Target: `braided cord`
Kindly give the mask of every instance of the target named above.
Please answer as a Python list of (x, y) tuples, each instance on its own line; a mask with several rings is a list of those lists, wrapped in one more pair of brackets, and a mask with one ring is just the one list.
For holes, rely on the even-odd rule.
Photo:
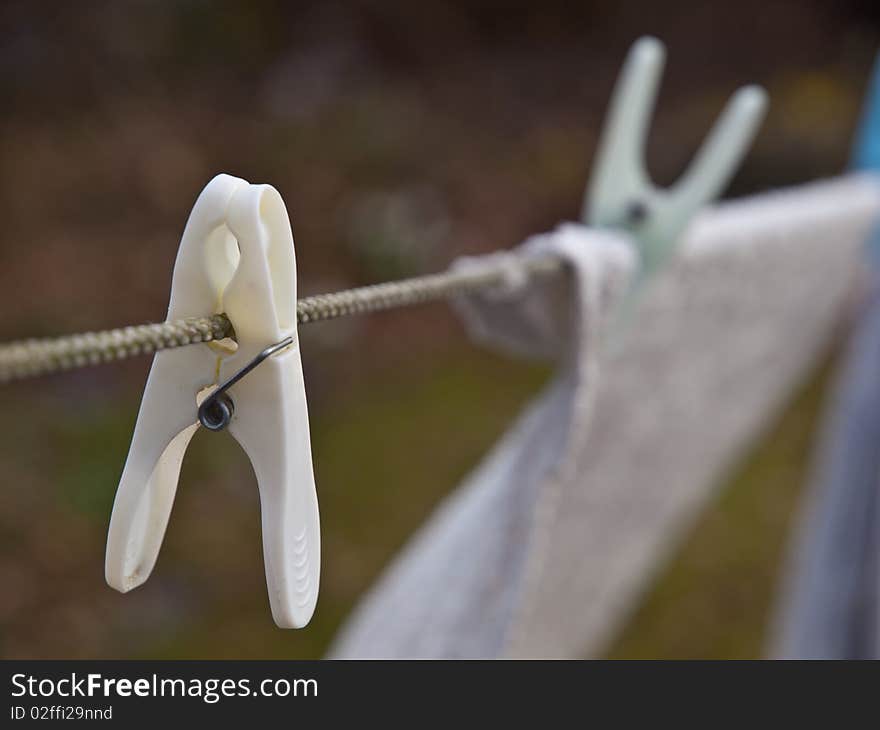
[[(370, 312), (415, 305), (448, 297), (460, 293), (498, 286), (504, 282), (509, 272), (508, 268), (499, 265), (494, 267), (482, 266), (473, 269), (455, 270), (404, 280), (373, 285), (332, 293), (308, 297), (297, 301), (297, 316), (299, 324), (336, 318), (353, 314)], [(545, 257), (523, 260), (521, 264), (526, 275), (549, 275), (560, 270), (562, 262), (557, 258)]]
[[(233, 326), (224, 313), (206, 317), (194, 317), (180, 320), (126, 327), (99, 332), (77, 334), (55, 338), (25, 340), (0, 345), (0, 383), (14, 380), (103, 363), (172, 348), (234, 337)], [(303, 298), (297, 301), (297, 318), (299, 325), (356, 314), (414, 305), (437, 300), (459, 293), (501, 285), (510, 271), (504, 267), (481, 266), (470, 270), (452, 270), (441, 273)], [(524, 260), (522, 264), (526, 275), (548, 275), (559, 271), (562, 266), (561, 260), (547, 257)]]
[(30, 377), (112, 361), (165, 349), (225, 338), (233, 330), (229, 321), (223, 314), (209, 317), (197, 317), (161, 323), (125, 327), (111, 330), (78, 334), (55, 338), (27, 340), (0, 345), (0, 382)]

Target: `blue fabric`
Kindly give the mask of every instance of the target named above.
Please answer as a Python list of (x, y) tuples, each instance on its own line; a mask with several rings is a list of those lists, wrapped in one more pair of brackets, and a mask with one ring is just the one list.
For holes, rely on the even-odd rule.
[[(880, 173), (880, 54), (878, 54), (866, 94), (864, 109), (851, 162), (852, 169)], [(880, 223), (869, 241), (869, 254), (875, 266), (880, 267)]]
[[(866, 93), (863, 113), (852, 154), (851, 167), (855, 170), (880, 173), (880, 53), (878, 55)], [(880, 223), (868, 243), (868, 251), (874, 265), (880, 267)]]
[(852, 167), (857, 170), (868, 170), (880, 172), (880, 56), (878, 56), (866, 96), (866, 100), (863, 115), (853, 151)]

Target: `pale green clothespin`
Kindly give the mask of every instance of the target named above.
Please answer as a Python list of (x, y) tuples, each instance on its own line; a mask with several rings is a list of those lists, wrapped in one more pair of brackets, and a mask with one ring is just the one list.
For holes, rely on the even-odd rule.
[(624, 229), (633, 235), (640, 254), (641, 266), (636, 288), (672, 255), (686, 227), (703, 206), (717, 197), (732, 177), (752, 142), (767, 106), (767, 93), (759, 86), (746, 86), (736, 91), (684, 175), (671, 187), (664, 189), (654, 186), (645, 169), (644, 151), (647, 133), (665, 57), (664, 45), (653, 37), (642, 37), (633, 45), (617, 83), (601, 137), (591, 180), (586, 193), (581, 219), (589, 226)]

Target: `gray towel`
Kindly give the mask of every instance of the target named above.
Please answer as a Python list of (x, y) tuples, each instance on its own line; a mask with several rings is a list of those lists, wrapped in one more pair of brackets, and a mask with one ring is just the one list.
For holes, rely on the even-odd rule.
[(828, 423), (801, 526), (794, 544), (790, 572), (777, 621), (773, 654), (779, 658), (804, 659), (880, 659), (880, 265), (874, 263), (870, 295), (851, 342)]

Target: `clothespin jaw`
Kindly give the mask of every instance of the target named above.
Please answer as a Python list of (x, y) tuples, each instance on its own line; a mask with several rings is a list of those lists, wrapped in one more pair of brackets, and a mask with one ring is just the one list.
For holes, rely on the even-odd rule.
[(156, 353), (147, 383), (126, 463), (116, 495), (108, 535), (105, 569), (108, 584), (124, 593), (146, 581), (155, 563), (168, 521), (186, 448), (198, 428), (197, 403), (221, 382), (227, 381), (272, 344), (286, 339), (291, 343), (227, 390), (235, 405), (228, 428), (252, 461), (260, 492), (264, 560), (273, 618), (280, 627), (305, 627), (317, 601), (320, 564), (319, 515), (312, 467), (307, 409), (296, 327), (296, 278), (293, 239), (287, 213), (279, 194), (268, 185), (252, 185), (226, 174), (215, 177), (200, 195), (187, 222), (175, 266), (168, 320), (225, 312), (234, 327), (237, 348), (208, 343)]
[(852, 167), (857, 170), (880, 172), (880, 54), (878, 54), (866, 94), (862, 116), (852, 156)]
[(701, 208), (720, 194), (735, 172), (754, 137), (767, 105), (767, 94), (758, 86), (743, 87), (736, 92), (682, 178), (667, 190), (654, 187), (647, 174), (644, 156), (647, 134), (665, 58), (665, 49), (660, 40), (644, 36), (633, 44), (616, 86), (599, 144), (594, 169), (585, 199), (582, 218), (590, 226), (622, 228), (632, 233), (639, 248), (643, 275), (653, 272), (670, 256), (687, 225)]

